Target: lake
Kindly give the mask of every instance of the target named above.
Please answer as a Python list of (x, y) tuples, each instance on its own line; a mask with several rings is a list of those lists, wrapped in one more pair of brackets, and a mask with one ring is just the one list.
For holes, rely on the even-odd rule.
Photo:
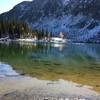
[(9, 44), (0, 43), (0, 62), (10, 65), (11, 65), (14, 70), (22, 75), (27, 75), (33, 77), (35, 77), (42, 80), (55, 80), (62, 79), (78, 83), (84, 85), (88, 85), (93, 87), (93, 89), (99, 92), (100, 92), (100, 44), (91, 44), (75, 43), (59, 44), (41, 43), (7, 43)]

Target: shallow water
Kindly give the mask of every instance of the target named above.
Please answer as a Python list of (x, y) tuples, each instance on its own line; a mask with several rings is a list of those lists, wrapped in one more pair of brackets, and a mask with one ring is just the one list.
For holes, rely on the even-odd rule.
[(11, 65), (13, 68), (14, 69), (21, 74), (30, 75), (30, 76), (45, 80), (55, 80), (62, 79), (75, 82), (80, 84), (92, 86), (93, 88), (99, 92), (100, 92), (100, 45), (98, 44), (75, 44), (70, 43), (63, 45), (65, 44), (56, 44), (38, 43), (39, 44), (33, 43), (12, 43), (8, 44), (0, 44), (0, 62)]

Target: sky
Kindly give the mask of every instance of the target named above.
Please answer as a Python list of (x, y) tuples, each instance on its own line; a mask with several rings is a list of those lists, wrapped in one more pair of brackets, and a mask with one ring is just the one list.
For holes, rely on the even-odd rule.
[(11, 10), (15, 5), (23, 1), (33, 1), (31, 0), (0, 0), (0, 14), (7, 11)]

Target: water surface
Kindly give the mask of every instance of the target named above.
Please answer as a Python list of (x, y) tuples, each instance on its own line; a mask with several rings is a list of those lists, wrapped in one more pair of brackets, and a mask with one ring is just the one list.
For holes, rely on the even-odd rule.
[[(92, 86), (94, 89), (100, 92), (100, 45), (98, 44), (76, 44), (72, 43), (64, 44), (55, 44), (41, 43), (35, 44), (37, 43), (11, 43), (9, 44), (0, 44), (0, 61), (6, 64), (8, 64), (12, 66), (16, 71), (24, 75), (24, 74), (27, 75), (38, 78), (38, 79), (49, 80), (55, 80), (62, 79), (78, 83), (80, 84)], [(0, 68), (1, 70), (1, 66)]]

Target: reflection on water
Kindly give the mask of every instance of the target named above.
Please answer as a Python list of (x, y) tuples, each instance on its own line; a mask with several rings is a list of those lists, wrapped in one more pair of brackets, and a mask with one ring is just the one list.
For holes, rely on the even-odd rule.
[(19, 43), (21, 44), (16, 43), (12, 43), (8, 45), (4, 44), (0, 44), (0, 61), (3, 62), (7, 63), (22, 74), (25, 74), (42, 79), (51, 80), (63, 79), (68, 80), (75, 82), (92, 86), (97, 90), (100, 92), (100, 45), (98, 44), (58, 44), (40, 43), (36, 44), (30, 43)]

